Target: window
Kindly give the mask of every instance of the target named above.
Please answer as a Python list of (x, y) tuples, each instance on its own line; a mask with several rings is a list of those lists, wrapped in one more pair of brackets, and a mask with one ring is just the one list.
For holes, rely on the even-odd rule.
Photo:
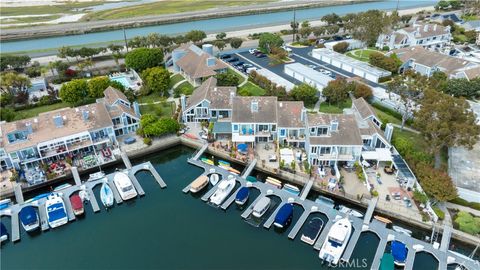
[(212, 118), (213, 117), (217, 117), (217, 111), (211, 111)]
[(313, 135), (315, 135), (315, 128), (311, 128), (310, 130), (310, 134)]
[(280, 132), (280, 136), (285, 137), (286, 131), (285, 129), (281, 129)]
[(258, 129), (260, 132), (265, 131), (263, 132), (268, 132), (268, 125), (258, 125)]
[(10, 155), (12, 159), (17, 160), (15, 159), (19, 159), (18, 158), (17, 152), (12, 152)]
[(331, 147), (320, 147), (320, 153), (321, 155), (330, 154), (331, 152)]
[(273, 132), (276, 131), (276, 125), (272, 125), (271, 128), (272, 133)]
[(328, 128), (324, 127), (319, 127), (317, 130), (317, 136), (323, 136), (328, 134)]
[(312, 146), (311, 149), (311, 154), (317, 154), (318, 150), (318, 147), (316, 146)]
[(237, 125), (233, 125), (233, 131), (234, 131), (238, 132), (239, 128), (239, 126)]

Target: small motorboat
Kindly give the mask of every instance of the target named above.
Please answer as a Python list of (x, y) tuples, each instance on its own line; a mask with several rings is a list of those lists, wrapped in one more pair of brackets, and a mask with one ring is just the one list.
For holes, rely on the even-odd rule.
[(4, 242), (4, 241), (8, 240), (8, 233), (6, 228), (4, 224), (0, 222), (0, 242)]
[(271, 199), (268, 197), (263, 197), (255, 204), (253, 208), (252, 215), (257, 218), (259, 218), (263, 216), (269, 208), (271, 204)]
[(113, 191), (108, 183), (104, 182), (101, 187), (100, 194), (100, 198), (104, 207), (108, 208), (113, 206), (114, 200), (114, 198)]
[(318, 237), (323, 227), (324, 223), (322, 219), (318, 217), (313, 217), (315, 218), (310, 219), (302, 233), (301, 240), (302, 241), (310, 245), (313, 245)]
[(412, 233), (413, 232), (407, 229), (403, 228), (402, 227), (393, 225), (392, 228), (393, 230), (397, 232), (402, 233), (408, 236), (411, 236)]
[(51, 228), (55, 228), (63, 225), (67, 223), (68, 221), (67, 213), (66, 213), (64, 200), (63, 199), (60, 195), (56, 193), (53, 193), (48, 196), (45, 204), (47, 219), (48, 223)]
[(406, 259), (407, 257), (408, 251), (405, 244), (399, 241), (394, 240), (391, 244), (391, 249), (394, 260), (395, 265), (400, 266), (405, 266)]
[(103, 171), (99, 171), (95, 173), (89, 175), (89, 177), (87, 181), (92, 181), (99, 180), (105, 177), (105, 173)]
[(249, 197), (250, 189), (247, 187), (244, 187), (240, 188), (236, 195), (235, 202), (236, 204), (241, 206), (245, 204)]
[(209, 182), (209, 178), (205, 175), (202, 175), (198, 177), (190, 184), (190, 192), (195, 193), (199, 192), (202, 189), (207, 186)]
[(229, 172), (236, 175), (240, 175), (241, 173), (241, 172), (231, 167), (229, 167), (228, 170)]
[(276, 215), (274, 221), (274, 226), (278, 227), (279, 228), (284, 228), (289, 225), (292, 219), (293, 215), (293, 204), (289, 203), (285, 203), (280, 209)]
[(5, 199), (4, 199), (0, 201), (0, 210), (2, 210), (8, 208), (11, 204), (11, 199), (7, 199), (9, 198)]
[(391, 253), (384, 253), (384, 254), (381, 259), (380, 264), (379, 270), (394, 270), (394, 259)]
[(271, 177), (267, 177), (266, 179), (266, 183), (267, 183), (276, 187), (280, 189), (282, 188), (282, 182), (276, 179)]
[(218, 187), (214, 194), (209, 199), (212, 204), (216, 206), (220, 206), (226, 198), (231, 192), (235, 186), (236, 181), (235, 178), (231, 177), (228, 178), (223, 180), (218, 183)]
[(138, 194), (130, 179), (128, 175), (123, 172), (116, 172), (114, 176), (113, 182), (119, 193), (123, 201), (124, 201), (135, 198)]
[(386, 224), (391, 224), (392, 222), (392, 221), (384, 217), (383, 217), (376, 215), (375, 214), (374, 219), (375, 219)]
[(71, 187), (72, 185), (68, 183), (64, 183), (66, 184), (63, 184), (54, 188), (54, 191), (58, 191)]
[(212, 185), (216, 185), (218, 182), (220, 178), (218, 174), (216, 173), (212, 173), (214, 174), (211, 174), (209, 178), (210, 182)]
[(83, 201), (79, 195), (77, 194), (73, 194), (70, 198), (70, 200), (73, 212), (74, 212), (75, 216), (78, 216), (84, 214), (84, 210)]
[(342, 213), (356, 217), (361, 218), (363, 217), (363, 214), (362, 214), (358, 211), (352, 209), (342, 205), (341, 205), (338, 207), (338, 211)]
[(319, 258), (324, 261), (332, 265), (337, 265), (346, 247), (351, 235), (352, 231), (352, 226), (350, 221), (346, 218), (341, 218), (336, 221), (332, 226), (320, 250), (319, 254)]
[(295, 195), (299, 195), (300, 193), (300, 189), (297, 187), (288, 183), (283, 186), (283, 189)]
[(211, 160), (207, 158), (201, 158), (201, 161), (209, 165), (214, 165), (214, 162)]
[(29, 205), (23, 207), (19, 213), (19, 218), (23, 228), (28, 232), (33, 231), (39, 228), (39, 223), (40, 225), (38, 214), (36, 210), (33, 206)]

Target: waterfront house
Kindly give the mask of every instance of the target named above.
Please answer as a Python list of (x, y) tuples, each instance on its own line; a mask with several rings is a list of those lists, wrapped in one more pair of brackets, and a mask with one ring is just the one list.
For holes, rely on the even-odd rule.
[(286, 146), (291, 146), (301, 148), (305, 148), (305, 142), (306, 136), (305, 132), (306, 122), (306, 110), (302, 101), (278, 101), (277, 104), (277, 127), (278, 132), (277, 136), (280, 144)]
[(400, 67), (400, 71), (402, 72), (407, 69), (412, 69), (421, 74), (427, 76), (431, 76), (434, 72), (439, 71), (443, 72), (450, 78), (466, 78), (471, 79), (480, 75), (480, 69), (477, 68), (479, 64), (462, 59), (446, 55), (428, 50), (420, 46), (416, 46), (399, 49), (393, 51), (403, 63)]
[(204, 44), (202, 49), (193, 44), (187, 44), (176, 49), (172, 53), (173, 69), (181, 74), (194, 86), (198, 86), (206, 79), (219, 73), (226, 72), (228, 65), (221, 60), (214, 57), (212, 44)]
[(395, 49), (413, 46), (421, 46), (425, 48), (441, 48), (450, 43), (452, 36), (450, 32), (450, 26), (445, 26), (437, 24), (421, 23), (414, 23), (413, 25), (401, 29), (395, 30), (385, 34), (381, 34), (378, 39), (375, 47), (382, 48), (387, 45), (391, 49)]
[(131, 103), (125, 95), (124, 93), (112, 87), (108, 87), (104, 92), (104, 98), (97, 101), (98, 102), (105, 103), (109, 114), (114, 125), (115, 136), (119, 136), (128, 134), (133, 133), (139, 128), (140, 120), (140, 112), (139, 107), (137, 102)]

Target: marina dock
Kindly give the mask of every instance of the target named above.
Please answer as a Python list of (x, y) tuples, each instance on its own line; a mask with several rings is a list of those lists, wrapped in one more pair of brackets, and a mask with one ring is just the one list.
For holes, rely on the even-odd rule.
[(241, 175), (241, 177), (245, 178), (250, 175), (253, 170), (254, 169), (257, 162), (257, 159), (254, 159), (253, 161), (249, 163), (247, 167), (246, 167)]
[(305, 200), (307, 198), (308, 194), (310, 191), (312, 187), (314, 182), (313, 179), (310, 179), (307, 183), (302, 190), (300, 194), (300, 198), (301, 200)]
[[(375, 197), (370, 201), (365, 215), (363, 219), (351, 216), (348, 216), (354, 230), (345, 250), (342, 257), (342, 261), (349, 261), (362, 232), (370, 231), (376, 234), (380, 240), (375, 255), (371, 269), (378, 269), (380, 264), (380, 260), (384, 253), (385, 247), (389, 241), (396, 240), (400, 241), (406, 245), (408, 249), (408, 254), (405, 269), (412, 269), (416, 253), (423, 251), (432, 254), (439, 262), (439, 270), (445, 270), (447, 265), (447, 257), (449, 263), (456, 262), (460, 263), (471, 270), (478, 269), (478, 265), (473, 261), (466, 261), (460, 256), (447, 250), (448, 245), (451, 234), (448, 228), (444, 228), (444, 238), (442, 238), (442, 249), (436, 249), (429, 243), (413, 238), (386, 228), (386, 224), (380, 222), (372, 218), (378, 199)], [(345, 217), (345, 214), (339, 212), (324, 205), (318, 204), (305, 198), (312, 186), (307, 183), (298, 197), (285, 190), (276, 188), (268, 184), (261, 182), (249, 182), (248, 186), (256, 189), (260, 191), (260, 195), (252, 202), (248, 205), (241, 215), (242, 219), (247, 219), (252, 212), (254, 206), (259, 200), (265, 196), (275, 196), (279, 197), (281, 201), (265, 222), (263, 228), (270, 228), (274, 221), (276, 214), (283, 204), (290, 203), (300, 205), (304, 210), (302, 214), (296, 222), (291, 224), (293, 227), (288, 236), (289, 239), (295, 239), (303, 225), (312, 213), (322, 213), (329, 219), (325, 223), (320, 235), (312, 247), (316, 250), (320, 250), (334, 222), (339, 218)], [(222, 168), (212, 165), (207, 164), (198, 160), (201, 155), (203, 147), (188, 162), (191, 164), (204, 169), (204, 175), (207, 175), (212, 170), (221, 175), (222, 179), (226, 179), (231, 174), (241, 186), (247, 186), (247, 182), (242, 176), (234, 175)], [(225, 210), (233, 203), (238, 188), (226, 199), (221, 208)], [(202, 201), (208, 201), (208, 198), (217, 190), (215, 185), (201, 197)], [(189, 191), (189, 185), (182, 190), (186, 193)]]

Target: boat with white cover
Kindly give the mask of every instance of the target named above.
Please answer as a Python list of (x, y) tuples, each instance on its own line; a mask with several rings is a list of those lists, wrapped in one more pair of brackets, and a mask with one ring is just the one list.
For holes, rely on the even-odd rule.
[(202, 189), (207, 186), (209, 182), (209, 178), (205, 175), (202, 175), (198, 177), (190, 184), (190, 192), (195, 193), (199, 192)]
[(342, 205), (340, 205), (338, 209), (339, 212), (350, 215), (355, 217), (362, 218), (363, 218), (363, 214), (362, 214), (358, 211), (352, 209)]
[(218, 183), (218, 187), (214, 194), (210, 197), (210, 201), (213, 205), (220, 206), (227, 197), (231, 192), (235, 186), (235, 178), (231, 177), (228, 178), (223, 180)]
[(255, 204), (253, 208), (252, 215), (257, 218), (259, 218), (263, 216), (269, 208), (271, 204), (271, 199), (268, 197), (263, 197)]
[(103, 171), (99, 171), (95, 173), (89, 175), (89, 177), (87, 181), (93, 181), (101, 179), (105, 177), (105, 173)]
[(212, 185), (216, 185), (219, 181), (220, 178), (218, 174), (216, 173), (212, 173), (214, 174), (211, 174), (209, 178), (210, 182)]
[(116, 173), (115, 173), (113, 181), (123, 201), (125, 201), (136, 197), (137, 196), (137, 192), (134, 187), (128, 175), (123, 172), (118, 172)]
[(326, 262), (333, 265), (337, 265), (346, 247), (352, 232), (352, 226), (350, 222), (347, 218), (343, 218), (336, 221), (332, 226), (323, 244), (319, 253), (319, 258)]
[(114, 197), (113, 192), (111, 188), (107, 183), (103, 183), (101, 187), (100, 193), (100, 197), (103, 205), (107, 208), (113, 206), (114, 201)]

